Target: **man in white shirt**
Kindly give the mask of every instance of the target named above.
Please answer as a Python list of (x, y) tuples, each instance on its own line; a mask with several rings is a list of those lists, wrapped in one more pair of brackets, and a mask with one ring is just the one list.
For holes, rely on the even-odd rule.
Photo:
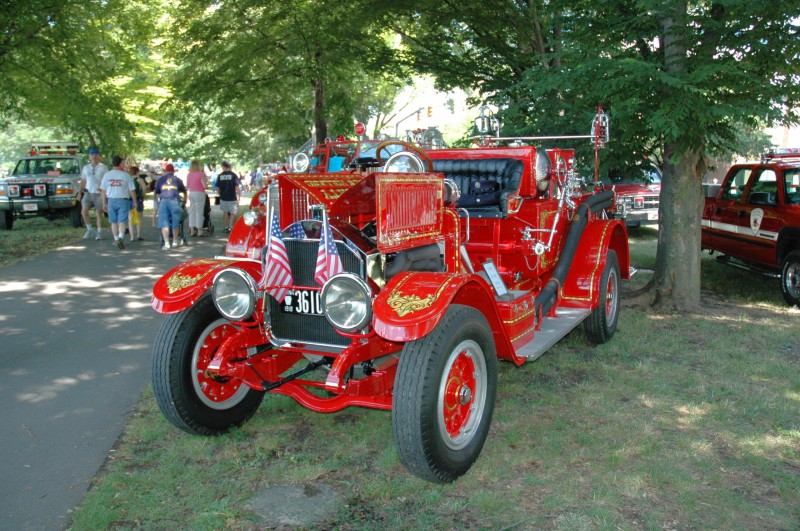
[(113, 169), (105, 174), (100, 185), (102, 200), (102, 210), (108, 212), (114, 243), (121, 250), (125, 248), (124, 241), (124, 236), (129, 213), (137, 199), (135, 189), (135, 185), (129, 172), (123, 170), (123, 158), (117, 154), (112, 159)]
[(101, 239), (103, 211), (100, 189), (100, 185), (103, 177), (108, 170), (107, 166), (100, 161), (100, 156), (98, 148), (91, 148), (88, 150), (90, 163), (86, 164), (82, 170), (78, 196), (81, 201), (82, 209), (82, 217), (87, 229), (83, 237), (84, 239), (88, 239), (93, 232), (91, 224), (90, 213), (90, 208), (95, 208), (97, 232), (96, 235), (96, 241)]

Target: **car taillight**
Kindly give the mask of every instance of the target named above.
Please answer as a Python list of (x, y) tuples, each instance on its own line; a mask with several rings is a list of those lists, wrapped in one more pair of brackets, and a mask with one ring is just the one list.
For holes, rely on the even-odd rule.
[(8, 190), (9, 196), (14, 197), (18, 197), (20, 194), (20, 189), (18, 185), (9, 185)]
[(70, 184), (58, 184), (56, 186), (55, 195), (72, 195), (75, 191)]
[(46, 196), (47, 194), (47, 189), (45, 184), (36, 184), (34, 187), (34, 194), (37, 196)]
[(635, 197), (634, 200), (634, 204), (635, 208), (643, 208), (644, 206), (644, 198), (642, 197)]

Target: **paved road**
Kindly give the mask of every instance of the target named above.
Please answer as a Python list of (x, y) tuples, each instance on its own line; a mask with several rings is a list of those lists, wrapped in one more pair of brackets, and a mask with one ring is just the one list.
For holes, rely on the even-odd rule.
[[(192, 239), (189, 246), (166, 252), (160, 250), (155, 231), (145, 219), (145, 241), (130, 244), (125, 252), (113, 247), (107, 230), (102, 241), (82, 240), (22, 263), (0, 269), (0, 490), (0, 530), (54, 530), (63, 528), (108, 454), (149, 379), (152, 341), (162, 318), (149, 307), (152, 283), (170, 268), (190, 258), (220, 254), (226, 238), (219, 230), (213, 237)], [(211, 218), (218, 229), (223, 225), (215, 208)]]

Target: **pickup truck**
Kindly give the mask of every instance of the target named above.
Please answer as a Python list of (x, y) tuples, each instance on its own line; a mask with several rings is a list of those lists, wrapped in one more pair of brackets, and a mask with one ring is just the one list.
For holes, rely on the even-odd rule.
[(800, 306), (800, 148), (769, 150), (759, 161), (732, 165), (721, 184), (707, 186), (702, 222), (702, 248), (712, 253), (720, 253), (718, 260), (722, 263), (740, 267), (779, 278), (783, 295), (787, 303), (793, 306)]
[(82, 227), (81, 206), (77, 196), (83, 160), (80, 155), (78, 145), (65, 142), (51, 143), (40, 142), (32, 144), (29, 155), (21, 158), (10, 176), (0, 180), (0, 229), (12, 230), (15, 219), (39, 216), (48, 218), (67, 217), (75, 228)]
[(614, 191), (616, 196), (616, 206), (608, 212), (613, 219), (622, 219), (628, 228), (635, 228), (644, 225), (657, 225), (659, 218), (659, 205), (661, 186), (661, 173), (655, 166), (651, 166), (641, 175), (617, 175), (611, 176), (603, 181), (605, 189)]

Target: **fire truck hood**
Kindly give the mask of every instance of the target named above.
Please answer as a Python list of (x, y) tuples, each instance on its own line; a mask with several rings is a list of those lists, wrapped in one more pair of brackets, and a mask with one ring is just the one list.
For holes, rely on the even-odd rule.
[(324, 205), (331, 216), (335, 216), (341, 213), (348, 213), (357, 212), (370, 213), (374, 211), (375, 205), (374, 195), (375, 191), (375, 182), (374, 175), (369, 175), (342, 173), (334, 174), (289, 174), (281, 177), (282, 179), (306, 192), (310, 197), (312, 201)]

